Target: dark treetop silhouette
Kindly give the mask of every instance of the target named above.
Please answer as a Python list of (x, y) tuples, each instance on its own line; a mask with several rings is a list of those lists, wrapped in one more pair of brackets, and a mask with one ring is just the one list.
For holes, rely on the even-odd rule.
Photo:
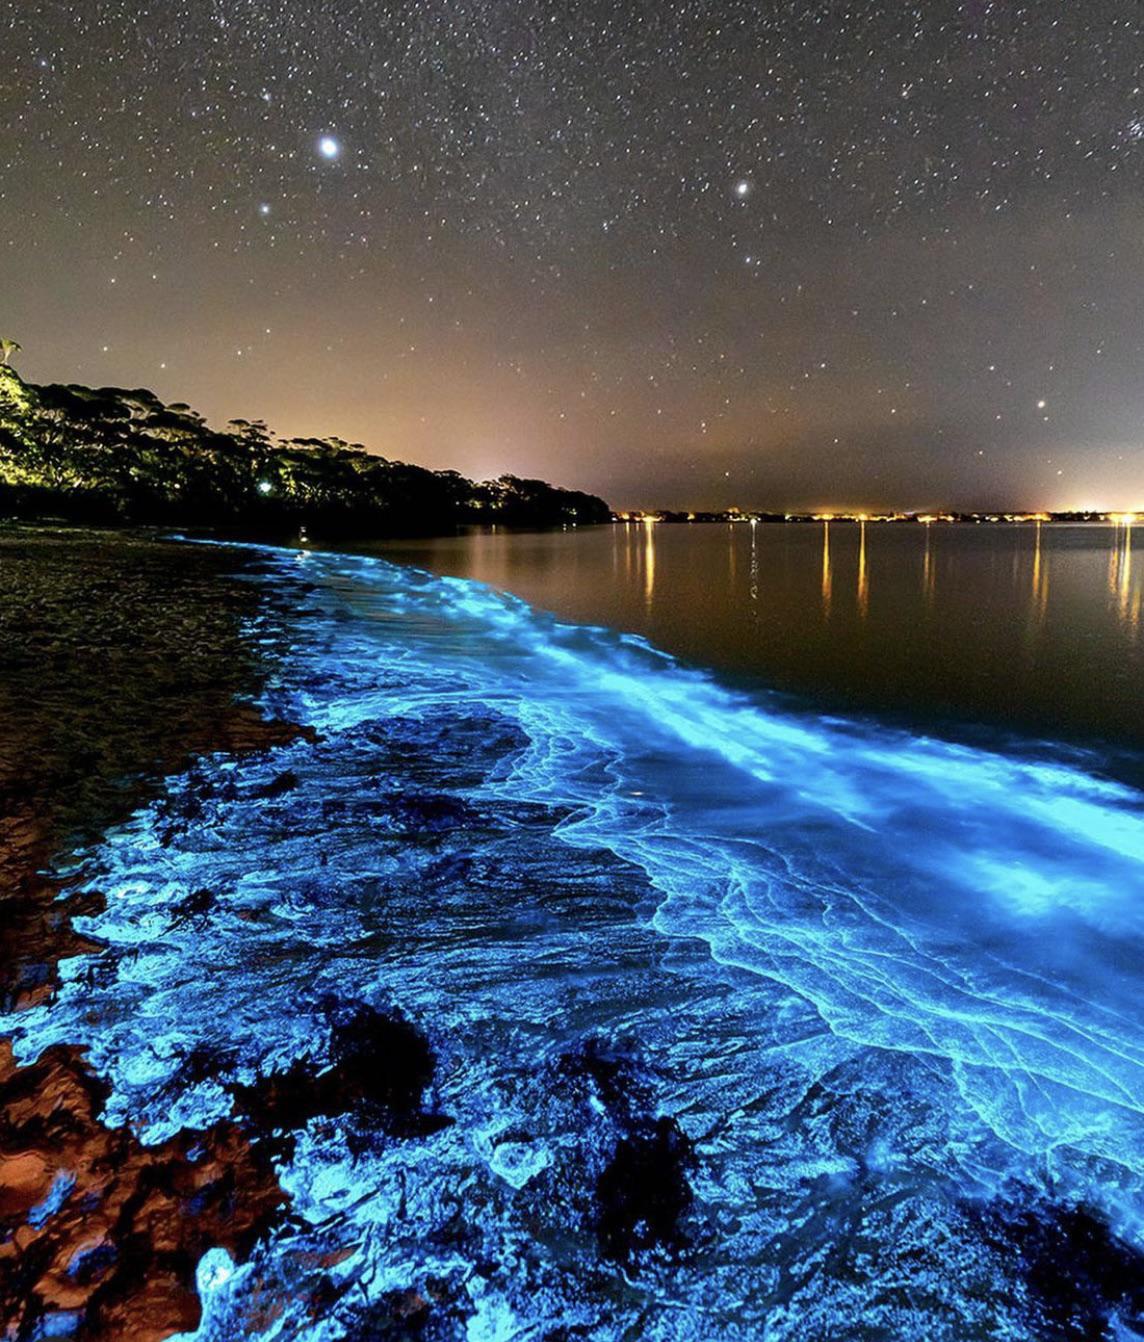
[(195, 525), (271, 533), (305, 527), (328, 537), (440, 532), (461, 524), (496, 523), (526, 527), (609, 521), (609, 506), (595, 496), (509, 475), (478, 484), (453, 471), (435, 471), (383, 458), (336, 438), (278, 439), (260, 421), (232, 420), (223, 432), (211, 428), (186, 403), (165, 404), (149, 390), (25, 383), (6, 360), (19, 346), (3, 341), (5, 360), (0, 362), (0, 508), (23, 515), (48, 513), (86, 521)]

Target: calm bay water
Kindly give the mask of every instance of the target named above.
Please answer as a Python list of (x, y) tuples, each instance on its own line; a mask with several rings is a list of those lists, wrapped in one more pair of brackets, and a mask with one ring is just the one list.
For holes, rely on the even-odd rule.
[(480, 533), (386, 546), (386, 555), (444, 574), (478, 580), (513, 593), (563, 618), (640, 633), (656, 646), (750, 687), (788, 691), (823, 708), (893, 715), (911, 726), (967, 729), (978, 724), (1051, 739), (1103, 743), (1135, 750), (1144, 747), (1144, 641), (1141, 637), (1144, 554), (1131, 528), (1082, 525), (886, 525), (837, 523), (817, 525), (629, 525), (545, 534)]

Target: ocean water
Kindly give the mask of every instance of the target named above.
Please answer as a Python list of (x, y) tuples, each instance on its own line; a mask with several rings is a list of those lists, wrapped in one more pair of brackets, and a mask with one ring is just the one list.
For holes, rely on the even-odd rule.
[[(791, 705), (757, 688), (736, 688), (626, 632), (564, 622), (494, 588), (365, 556), (262, 550), (254, 579), (289, 597), (288, 645), (262, 706), (318, 734), (252, 758), (208, 757), (76, 862), (73, 880), (106, 896), (106, 910), (78, 923), (108, 950), (64, 962), (57, 1000), (0, 1023), (25, 1061), (55, 1042), (78, 1044), (111, 1087), (108, 1121), (131, 1124), (151, 1143), (242, 1111), (242, 1096), (297, 1067), (338, 1072), (343, 1022), (365, 1009), (410, 1023), (434, 1055), (423, 1096), (399, 1121), (361, 1105), (311, 1107), (274, 1148), (291, 1213), (241, 1264), (214, 1248), (200, 1262), (201, 1339), (401, 1337), (528, 1338), (1074, 1338), (1136, 1336), (1144, 1321), (1144, 796), (1082, 757), (1036, 745), (986, 749)], [(377, 1071), (401, 1065), (380, 1043)]]
[[(480, 531), (429, 540), (390, 542), (381, 553), (438, 573), (488, 582), (572, 622), (604, 625), (639, 635), (690, 664), (709, 668), (747, 689), (778, 690), (833, 711), (877, 715), (915, 730), (920, 725), (964, 738), (976, 730), (987, 743), (1000, 733), (1099, 747), (1102, 765), (1117, 751), (1144, 751), (1144, 716), (1138, 708), (1144, 680), (1144, 574), (1140, 527), (1089, 525), (861, 525), (836, 521), (823, 524), (626, 525), (534, 534)], [(1138, 763), (1124, 757), (1122, 767), (1144, 782)]]

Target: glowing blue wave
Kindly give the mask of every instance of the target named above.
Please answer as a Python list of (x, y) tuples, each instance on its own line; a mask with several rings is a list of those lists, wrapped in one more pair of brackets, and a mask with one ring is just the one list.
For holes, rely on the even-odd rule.
[[(1060, 1161), (1071, 1147), (1144, 1173), (1144, 1005), (1140, 993), (1144, 924), (1144, 799), (1132, 790), (1068, 768), (830, 720), (804, 720), (770, 710), (677, 666), (636, 638), (558, 625), (514, 599), (459, 580), (428, 581), (410, 577), (388, 602), (411, 619), (446, 621), (468, 691), (511, 708), (533, 743), (499, 791), (584, 808), (559, 831), (571, 843), (606, 847), (645, 868), (664, 897), (654, 922), (666, 934), (701, 937), (720, 960), (775, 979), (812, 1003), (834, 1032), (862, 1044), (934, 1055), (948, 1062), (962, 1095), (1000, 1136), (1029, 1154)], [(402, 639), (437, 660), (446, 641), (431, 628)], [(597, 767), (607, 759), (610, 782), (603, 786)]]
[[(57, 1040), (82, 1043), (114, 1087), (109, 1112), (155, 1141), (230, 1113), (229, 1087), (321, 1049), (320, 994), (389, 999), (427, 1023), (444, 1058), (437, 1100), (456, 1123), (417, 1145), (363, 1156), (339, 1132), (312, 1124), (281, 1175), (301, 1218), (347, 1245), (346, 1273), (371, 1300), (427, 1271), (464, 1278), (471, 1337), (510, 1338), (557, 1318), (615, 1338), (638, 1317), (645, 1337), (678, 1337), (679, 1310), (699, 1310), (700, 1336), (740, 1336), (758, 1313), (774, 1338), (798, 1334), (813, 1317), (849, 1336), (998, 1336), (1001, 1286), (962, 1291), (962, 1280), (1007, 1271), (979, 1250), (944, 1188), (982, 1192), (1020, 1185), (1105, 1205), (1125, 1235), (1137, 1233), (1144, 1151), (1144, 799), (1131, 789), (1041, 758), (1022, 759), (837, 720), (796, 716), (727, 689), (628, 635), (562, 624), (486, 587), (347, 556), (266, 552), (270, 583), (307, 578), (291, 657), (266, 706), (322, 733), (261, 760), (204, 762), (208, 801), (173, 837), (160, 806), (149, 807), (90, 856), (90, 882), (108, 894), (108, 908), (84, 927), (108, 943), (113, 972), (93, 978), (84, 959), (68, 962), (59, 1001), (14, 1021), (24, 1057)], [(559, 1282), (575, 1272), (553, 1247), (525, 1247), (521, 1208), (560, 1171), (586, 1122), (543, 1079), (550, 1058), (592, 1030), (632, 1035), (666, 1080), (658, 1106), (677, 1117), (704, 1159), (697, 1194), (719, 1224), (719, 1261), (646, 1287), (647, 1299), (580, 1315)], [(872, 1291), (822, 1267), (843, 1206), (892, 1254), (897, 1241), (939, 1265), (867, 1335), (853, 1321), (879, 1318)], [(434, 849), (396, 834), (365, 799), (392, 800), (376, 742), (401, 740), (415, 780), (443, 769), (433, 784), (473, 809)], [(472, 1254), (434, 1244), (453, 1187), (479, 1188), (487, 1259), (517, 1263), (509, 1279), (473, 1277)], [(205, 1338), (233, 1335), (244, 1283), (255, 1279), (216, 1250), (200, 1266)], [(205, 1042), (227, 1061), (225, 1078), (185, 1080), (181, 1060)], [(225, 896), (205, 926), (174, 916), (189, 892), (205, 886)], [(493, 721), (517, 730), (514, 748), (484, 761), (479, 740)], [(264, 782), (286, 768), (297, 777), (288, 803), (266, 802)], [(726, 1271), (720, 1315), (710, 1313), (711, 1273)], [(295, 1321), (296, 1336), (338, 1338), (339, 1330)], [(282, 1246), (270, 1246), (256, 1272), (281, 1271)], [(881, 1262), (861, 1268), (880, 1289), (893, 1274)], [(962, 1241), (954, 1282), (940, 1278)], [(434, 723), (454, 724), (426, 747)]]

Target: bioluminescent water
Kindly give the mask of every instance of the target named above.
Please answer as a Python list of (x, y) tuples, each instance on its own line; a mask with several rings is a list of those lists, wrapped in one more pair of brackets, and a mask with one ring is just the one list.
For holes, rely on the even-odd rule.
[(256, 581), (290, 597), (289, 647), (261, 706), (318, 734), (252, 757), (208, 756), (77, 862), (75, 880), (106, 895), (106, 910), (78, 923), (107, 950), (65, 961), (58, 999), (3, 1022), (26, 1061), (53, 1043), (79, 1044), (111, 1089), (107, 1115), (153, 1143), (238, 1113), (272, 1153), (291, 1210), (243, 1263), (214, 1248), (198, 1264), (202, 1339), (395, 1337), (532, 1338), (1063, 1338), (1136, 1336), (1144, 1289), (1144, 797), (1038, 750), (989, 752), (852, 721), (793, 713), (765, 697), (733, 691), (632, 636), (559, 622), (496, 590), (363, 557), (265, 550)]
[[(1137, 708), (1144, 673), (1142, 528), (1125, 525), (909, 525), (836, 522), (810, 524), (627, 524), (531, 534), (479, 529), (448, 537), (386, 542), (383, 553), (441, 574), (486, 581), (570, 622), (597, 624), (640, 634), (656, 646), (751, 688), (786, 691), (833, 711), (877, 715), (913, 728), (939, 724), (944, 735), (965, 737), (974, 724), (987, 728), (979, 740), (994, 741), (1002, 733), (1082, 744), (1099, 741), (1102, 754), (1144, 750), (1144, 720)], [(1140, 787), (1139, 759), (1120, 756), (1125, 772)]]

